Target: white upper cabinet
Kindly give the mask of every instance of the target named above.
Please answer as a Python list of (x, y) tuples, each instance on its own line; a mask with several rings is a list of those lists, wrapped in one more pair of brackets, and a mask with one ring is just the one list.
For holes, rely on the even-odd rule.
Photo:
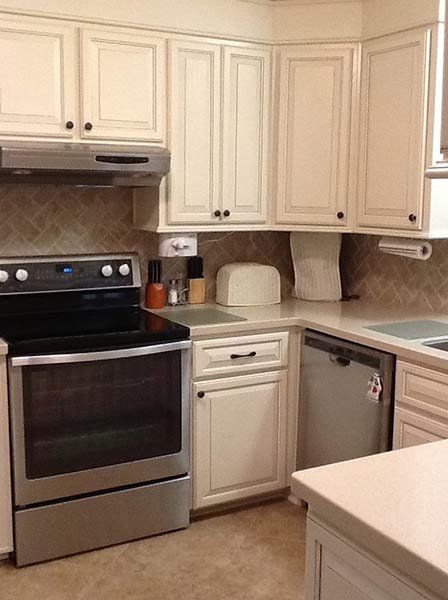
[(271, 68), (271, 53), (269, 49), (264, 50), (234, 47), (225, 47), (223, 69), (224, 90), (223, 103), (223, 145), (222, 202), (223, 218), (231, 222), (265, 222), (267, 217), (269, 144)]
[(285, 47), (280, 49), (278, 54), (280, 83), (279, 95), (278, 158), (277, 187), (277, 223), (292, 225), (330, 225), (340, 227), (347, 225), (349, 198), (349, 173), (352, 101), (354, 70), (354, 47), (318, 44), (300, 47)]
[(424, 186), (425, 152), (428, 106), (430, 31), (425, 29), (396, 34), (366, 42), (363, 46), (362, 70), (358, 212), (358, 226), (371, 228), (409, 230), (409, 234), (422, 229), (424, 216)]
[(81, 137), (96, 139), (119, 139), (154, 142), (164, 141), (165, 119), (165, 94), (166, 44), (165, 39), (146, 35), (136, 31), (126, 32), (110, 29), (82, 29), (81, 35), (82, 122), (81, 127)]
[(169, 145), (172, 155), (171, 170), (168, 187), (169, 200), (168, 205), (168, 223), (173, 224), (206, 224), (220, 220), (214, 213), (220, 208), (220, 62), (221, 50), (219, 45), (188, 41), (171, 41), (170, 46), (170, 134)]
[(35, 19), (5, 20), (1, 19), (0, 27), (0, 134), (6, 136), (45, 136), (70, 138), (74, 134), (77, 119), (76, 54), (76, 31), (74, 27), (66, 26), (57, 22), (51, 23)]
[(271, 67), (271, 50), (236, 45), (224, 47), (217, 43), (177, 40), (170, 43), (170, 128), (169, 145), (173, 156), (168, 186), (167, 221), (168, 226), (184, 224), (212, 227), (264, 223), (267, 218)]

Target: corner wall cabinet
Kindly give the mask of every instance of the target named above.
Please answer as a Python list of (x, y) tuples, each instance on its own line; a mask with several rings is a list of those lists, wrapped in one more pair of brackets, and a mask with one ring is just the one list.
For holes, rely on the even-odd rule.
[(394, 416), (393, 448), (398, 449), (444, 439), (448, 439), (448, 374), (435, 371), (414, 365), (398, 361), (397, 366), (396, 391), (396, 402)]
[(350, 46), (318, 44), (283, 48), (278, 51), (279, 77), (279, 106), (277, 185), (277, 200), (276, 223), (294, 226), (301, 225), (335, 227), (342, 230), (350, 220), (350, 162), (353, 151), (353, 92), (356, 87), (354, 64), (355, 45)]

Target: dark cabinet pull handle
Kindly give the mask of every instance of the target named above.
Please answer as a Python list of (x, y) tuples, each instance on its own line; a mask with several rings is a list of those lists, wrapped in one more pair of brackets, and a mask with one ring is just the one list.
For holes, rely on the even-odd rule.
[(229, 217), (230, 215), (230, 211), (226, 209), (225, 211), (224, 209), (223, 216), (225, 217)]
[(251, 358), (256, 356), (256, 351), (253, 351), (247, 354), (231, 354), (230, 358), (233, 360), (236, 359), (247, 358)]
[(93, 127), (92, 123), (88, 122), (86, 123), (85, 124), (85, 130), (90, 131), (94, 128)]
[(415, 223), (417, 219), (416, 215), (414, 214), (410, 214), (409, 217), (409, 221), (413, 223)]
[(200, 398), (204, 398), (205, 394), (205, 392), (203, 391), (199, 391), (197, 395)]
[(341, 220), (344, 219), (344, 212), (341, 211), (337, 213), (337, 218)]
[(66, 124), (66, 128), (70, 130), (74, 128), (74, 124), (73, 121), (67, 121)]
[(214, 212), (214, 216), (216, 217), (220, 217), (221, 215), (221, 211), (219, 210), (215, 210)]

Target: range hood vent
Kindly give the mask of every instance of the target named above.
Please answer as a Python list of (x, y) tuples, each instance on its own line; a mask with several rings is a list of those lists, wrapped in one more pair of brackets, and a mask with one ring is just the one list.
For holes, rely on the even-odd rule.
[(162, 178), (169, 172), (170, 156), (168, 150), (157, 146), (99, 145), (78, 143), (20, 142), (5, 142), (0, 148), (0, 184), (9, 183), (55, 184), (62, 185), (107, 187), (118, 186), (132, 187), (159, 186)]

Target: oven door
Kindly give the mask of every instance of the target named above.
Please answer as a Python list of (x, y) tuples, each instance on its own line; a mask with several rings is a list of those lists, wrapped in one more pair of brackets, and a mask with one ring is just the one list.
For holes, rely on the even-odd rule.
[(189, 471), (189, 386), (190, 340), (157, 345), (99, 352), (17, 357), (9, 358), (10, 395), (15, 505), (22, 506), (163, 479), (184, 474)]

